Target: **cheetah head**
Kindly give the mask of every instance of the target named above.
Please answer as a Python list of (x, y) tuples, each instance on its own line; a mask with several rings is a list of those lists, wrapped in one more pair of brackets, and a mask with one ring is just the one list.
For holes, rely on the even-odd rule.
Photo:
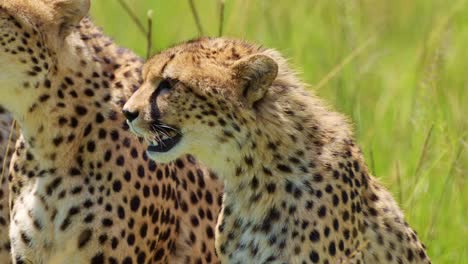
[[(186, 153), (194, 154), (213, 169), (227, 161), (236, 162), (236, 155), (251, 135), (253, 128), (261, 110), (264, 98), (278, 73), (278, 66), (273, 57), (277, 53), (236, 40), (222, 39), (200, 39), (174, 47), (155, 56), (146, 65), (143, 72), (144, 82), (124, 106), (124, 113), (133, 132), (149, 141), (148, 155), (157, 162), (168, 162)], [(221, 162), (217, 159), (226, 158), (230, 159)]]
[[(0, 103), (15, 114), (20, 119), (24, 115), (24, 111), (34, 103), (40, 101), (42, 87), (50, 90), (50, 81), (47, 76), (53, 74), (60, 67), (67, 67), (67, 62), (65, 58), (59, 66), (57, 61), (60, 54), (66, 54), (65, 41), (69, 38), (75, 38), (79, 36), (69, 36), (72, 30), (87, 13), (89, 8), (89, 0), (1, 0), (0, 5)], [(21, 104), (18, 103), (18, 98), (22, 98)]]

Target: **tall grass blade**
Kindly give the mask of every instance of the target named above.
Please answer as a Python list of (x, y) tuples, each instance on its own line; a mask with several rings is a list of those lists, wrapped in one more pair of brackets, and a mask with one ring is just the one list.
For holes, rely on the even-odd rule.
[(348, 64), (365, 50), (371, 44), (376, 40), (376, 36), (371, 36), (373, 37), (368, 38), (364, 43), (356, 48), (346, 57), (337, 65), (314, 86), (315, 90), (319, 90), (320, 89), (324, 86), (332, 79)]
[(455, 156), (452, 162), (444, 183), (440, 199), (438, 199), (438, 202), (434, 209), (431, 220), (428, 226), (427, 232), (425, 235), (428, 241), (427, 243), (431, 243), (435, 237), (434, 233), (435, 234), (434, 230), (436, 225), (437, 225), (440, 214), (441, 208), (443, 207), (443, 203), (447, 200), (448, 202), (452, 192), (449, 192), (449, 187), (455, 173), (454, 172), (459, 160), (462, 155), (464, 148), (462, 144), (460, 144)]
[(429, 150), (429, 141), (432, 135), (434, 124), (432, 124), (428, 132), (424, 141), (423, 147), (421, 151), (421, 155), (420, 156), (417, 165), (414, 175), (417, 177), (420, 173), (422, 167), (426, 159), (427, 154)]

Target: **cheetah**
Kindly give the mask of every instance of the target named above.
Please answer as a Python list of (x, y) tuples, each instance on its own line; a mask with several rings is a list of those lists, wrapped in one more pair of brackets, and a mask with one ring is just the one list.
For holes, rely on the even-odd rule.
[[(402, 213), (390, 194), (370, 175), (345, 117), (330, 110), (321, 100), (306, 92), (304, 85), (287, 65), (286, 61), (278, 52), (239, 40), (219, 38), (202, 38), (179, 45), (157, 54), (144, 66), (143, 75), (144, 82), (124, 106), (127, 116), (138, 117), (129, 120), (133, 130), (150, 139), (149, 157), (159, 162), (169, 162), (184, 154), (191, 153), (219, 174), (224, 183), (223, 205), (216, 232), (216, 249), (222, 263), (430, 263), (424, 247), (413, 230), (406, 223)], [(155, 122), (165, 130), (151, 129)]]
[(9, 194), (7, 177), (4, 175), (8, 174), (8, 168), (11, 156), (14, 149), (14, 143), (16, 139), (16, 130), (12, 127), (13, 123), (12, 116), (1, 107), (0, 108), (0, 179), (0, 263), (5, 264), (11, 263), (10, 248), (9, 237), (8, 233), (9, 221), (8, 194)]
[(148, 158), (146, 151), (146, 143), (131, 134), (121, 110), (124, 103), (141, 83), (141, 60), (131, 52), (116, 45), (86, 18), (91, 3), (87, 0), (2, 0), (0, 4), (0, 102), (18, 122), (21, 129), (12, 158), (8, 176), (10, 196), (10, 224), (9, 231), (13, 263), (93, 263), (217, 263), (214, 238), (217, 216), (221, 207), (222, 184), (214, 173), (198, 163), (193, 156), (186, 155), (169, 164), (159, 164)]

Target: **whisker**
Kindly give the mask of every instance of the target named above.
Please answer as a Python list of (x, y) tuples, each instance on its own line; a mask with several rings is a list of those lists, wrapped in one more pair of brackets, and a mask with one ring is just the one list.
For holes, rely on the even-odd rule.
[(176, 132), (179, 132), (178, 129), (176, 129), (170, 126), (164, 125), (157, 125), (160, 127), (172, 130)]
[(162, 125), (154, 125), (158, 127), (158, 128), (162, 128), (169, 129), (175, 132), (180, 135), (182, 135), (180, 131), (179, 130), (174, 128), (170, 126), (161, 124)]
[(157, 135), (162, 134), (163, 136), (170, 137), (166, 132), (161, 130), (157, 127), (152, 127), (154, 133), (159, 134)]
[(154, 133), (153, 134), (154, 138), (155, 136), (155, 141), (159, 144), (163, 144), (161, 145), (165, 146), (164, 142), (161, 138), (159, 134), (161, 133), (166, 136), (168, 137), (170, 137), (163, 132), (164, 131), (159, 131), (156, 126), (151, 126), (152, 129)]
[(181, 131), (166, 124), (165, 124), (158, 122), (159, 123), (154, 123), (149, 126), (151, 134), (152, 140), (151, 142), (158, 142), (156, 143), (161, 144), (164, 146), (166, 145), (163, 140), (163, 138), (168, 137), (166, 138), (171, 138), (171, 132), (173, 132), (177, 134), (178, 135), (182, 135)]

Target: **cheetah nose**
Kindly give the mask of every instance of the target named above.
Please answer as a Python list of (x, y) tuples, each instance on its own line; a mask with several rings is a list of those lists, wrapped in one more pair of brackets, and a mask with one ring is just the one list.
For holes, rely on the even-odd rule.
[(129, 122), (131, 122), (137, 118), (139, 114), (139, 112), (138, 111), (134, 112), (129, 111), (124, 109), (122, 112)]

